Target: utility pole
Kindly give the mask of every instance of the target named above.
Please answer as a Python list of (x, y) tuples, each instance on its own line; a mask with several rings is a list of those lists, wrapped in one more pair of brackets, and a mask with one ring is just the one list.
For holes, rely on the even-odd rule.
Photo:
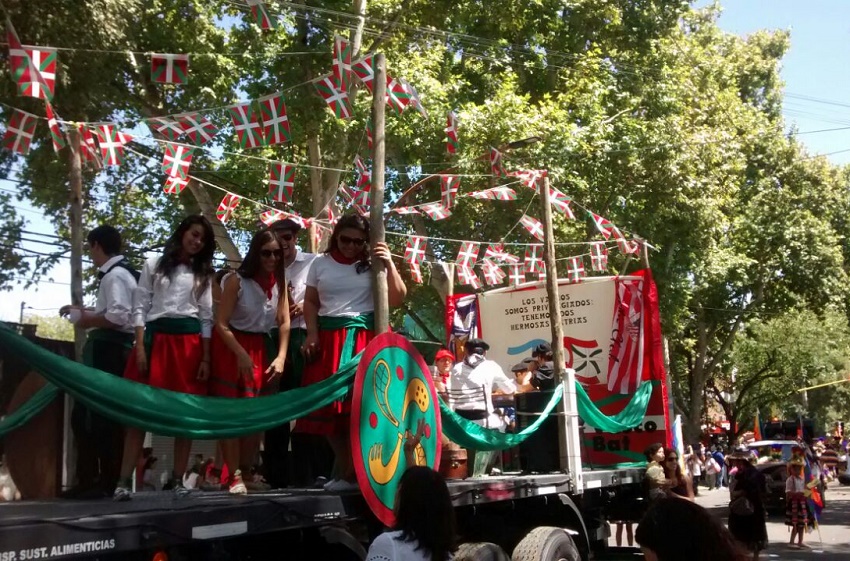
[[(71, 269), (71, 305), (83, 306), (82, 269), (83, 237), (82, 232), (82, 174), (80, 154), (80, 132), (75, 126), (71, 126), (68, 132), (69, 146), (69, 175), (70, 189), (69, 210), (71, 241), (70, 261)], [(85, 330), (75, 327), (75, 359), (80, 362), (85, 339)]]
[[(372, 245), (385, 241), (385, 233), (383, 212), (384, 207), (385, 167), (385, 127), (386, 61), (385, 56), (379, 53), (374, 56), (375, 73), (372, 109), (372, 119), (374, 134), (371, 182), (370, 235)], [(385, 264), (375, 259), (372, 264), (375, 332), (379, 334), (387, 331), (389, 327), (389, 314), (387, 273)]]
[(26, 305), (26, 304), (23, 300), (20, 305), (20, 309), (19, 324), (23, 326), (24, 320), (24, 312)]

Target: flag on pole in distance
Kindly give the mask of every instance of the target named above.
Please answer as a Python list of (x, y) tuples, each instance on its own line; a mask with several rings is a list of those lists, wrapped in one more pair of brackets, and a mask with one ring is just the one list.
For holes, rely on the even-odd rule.
[(673, 425), (671, 447), (677, 451), (680, 465), (683, 471), (685, 470), (684, 461), (684, 446), (681, 415), (676, 415)]

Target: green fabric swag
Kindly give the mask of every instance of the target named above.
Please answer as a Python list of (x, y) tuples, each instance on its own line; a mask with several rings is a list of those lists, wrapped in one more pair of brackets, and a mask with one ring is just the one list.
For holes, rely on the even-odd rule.
[(369, 313), (351, 317), (331, 317), (319, 316), (318, 321), (318, 327), (320, 330), (327, 331), (337, 330), (345, 328), (347, 331), (340, 357), (340, 364), (344, 363), (354, 356), (355, 337), (357, 330), (374, 330), (374, 314)]
[(196, 318), (186, 317), (170, 318), (161, 318), (146, 323), (143, 341), (146, 355), (150, 358), (155, 333), (179, 335), (188, 334), (196, 334), (201, 332), (201, 326), (200, 321)]
[[(503, 433), (494, 429), (487, 429), (459, 416), (441, 401), (442, 421), (442, 428), (447, 437), (462, 447), (485, 451), (499, 450), (516, 446), (528, 438), (554, 409), (562, 397), (563, 387), (559, 385), (538, 419), (528, 427), (519, 433)], [(588, 424), (603, 432), (616, 433), (632, 429), (644, 419), (654, 385), (650, 380), (642, 383), (623, 411), (614, 416), (608, 416), (601, 412), (591, 400), (582, 386), (576, 381), (576, 391), (579, 416)]]
[(57, 397), (62, 392), (55, 386), (48, 383), (37, 392), (25, 403), (14, 412), (0, 419), (0, 437), (4, 436), (8, 433), (22, 426), (28, 422), (39, 413)]
[(450, 409), (448, 405), (440, 399), (442, 431), (449, 439), (462, 447), (480, 451), (487, 451), (500, 450), (519, 445), (538, 429), (562, 398), (563, 386), (559, 385), (553, 393), (551, 399), (538, 418), (529, 426), (518, 433), (503, 433), (495, 429), (488, 429), (480, 426), (475, 423), (460, 416)]
[[(137, 427), (156, 434), (197, 439), (216, 439), (236, 437), (266, 430), (298, 418), (340, 399), (349, 392), (361, 354), (341, 365), (338, 371), (327, 379), (312, 385), (271, 396), (248, 399), (234, 399), (199, 396), (165, 390), (130, 381), (75, 362), (47, 351), (7, 328), (0, 328), (0, 346), (19, 357), (50, 382), (62, 388), (91, 409), (124, 425)], [(15, 412), (14, 426), (19, 426), (50, 401), (37, 404), (32, 398), (25, 404), (26, 412)], [(51, 390), (42, 390), (37, 395), (46, 397)], [(11, 425), (10, 416), (3, 420), (3, 426)]]
[(87, 338), (84, 346), (82, 359), (84, 364), (93, 367), (96, 342), (100, 342), (112, 344), (130, 349), (133, 347), (134, 339), (133, 334), (120, 332), (112, 329), (98, 328), (90, 330), (87, 334)]

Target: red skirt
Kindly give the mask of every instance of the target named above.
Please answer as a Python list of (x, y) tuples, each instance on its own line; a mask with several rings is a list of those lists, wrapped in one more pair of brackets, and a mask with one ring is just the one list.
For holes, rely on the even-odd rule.
[(197, 376), (203, 357), (203, 348), (200, 334), (176, 334), (154, 333), (153, 343), (148, 361), (148, 373), (145, 377), (138, 370), (135, 352), (131, 353), (124, 372), (125, 378), (152, 386), (173, 391), (204, 396), (208, 393), (207, 382), (198, 380)]
[[(296, 421), (295, 432), (320, 435), (339, 435), (348, 434), (351, 408), (351, 396), (314, 411)], [(320, 355), (318, 359), (306, 365), (301, 382), (302, 387), (325, 380), (337, 371), (340, 365), (340, 356), (348, 330), (345, 328), (337, 330), (319, 330)], [(361, 329), (355, 334), (354, 345), (354, 354), (361, 352), (375, 336), (374, 331)]]
[(231, 330), (237, 341), (250, 356), (254, 364), (254, 369), (250, 378), (239, 376), (237, 356), (225, 345), (216, 329), (212, 335), (211, 346), (212, 372), (211, 371), (209, 393), (214, 396), (235, 398), (252, 397), (257, 397), (266, 389), (265, 378), (265, 370), (268, 366), (267, 361), (265, 339), (263, 334), (242, 332)]

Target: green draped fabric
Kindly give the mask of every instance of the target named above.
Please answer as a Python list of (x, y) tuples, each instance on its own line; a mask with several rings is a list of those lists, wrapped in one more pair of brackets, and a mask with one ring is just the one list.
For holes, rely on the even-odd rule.
[(28, 422), (44, 408), (51, 403), (60, 392), (59, 388), (53, 385), (48, 383), (31, 397), (31, 398), (14, 412), (0, 419), (0, 437), (4, 436), (8, 433), (22, 426)]
[(480, 451), (486, 451), (499, 450), (519, 445), (538, 429), (562, 398), (563, 386), (559, 385), (554, 392), (548, 404), (533, 423), (518, 433), (503, 433), (495, 429), (484, 428), (458, 415), (453, 411), (440, 399), (440, 404), (442, 419), (442, 432), (451, 440), (462, 447)]
[[(0, 328), (0, 345), (26, 362), (50, 382), (62, 388), (91, 409), (124, 425), (133, 426), (158, 434), (198, 439), (218, 439), (254, 434), (304, 416), (308, 413), (340, 399), (347, 394), (353, 380), (361, 354), (342, 365), (337, 373), (319, 383), (271, 396), (248, 399), (234, 399), (191, 395), (156, 388), (130, 381), (75, 362), (47, 351), (7, 328)], [(38, 411), (35, 404), (30, 408), (31, 399), (26, 405), (30, 415)], [(24, 421), (16, 421), (16, 426), (21, 425)]]
[(356, 316), (340, 317), (332, 317), (320, 316), (318, 319), (318, 329), (329, 331), (343, 329), (347, 329), (346, 335), (341, 352), (340, 359), (340, 364), (345, 362), (354, 356), (355, 337), (357, 330), (374, 330), (374, 314), (369, 313)]
[(589, 425), (603, 432), (612, 433), (617, 433), (633, 429), (641, 423), (645, 416), (652, 393), (654, 385), (652, 381), (646, 381), (641, 384), (624, 409), (616, 415), (608, 416), (601, 412), (593, 402), (580, 384), (576, 383), (576, 388), (579, 416)]

